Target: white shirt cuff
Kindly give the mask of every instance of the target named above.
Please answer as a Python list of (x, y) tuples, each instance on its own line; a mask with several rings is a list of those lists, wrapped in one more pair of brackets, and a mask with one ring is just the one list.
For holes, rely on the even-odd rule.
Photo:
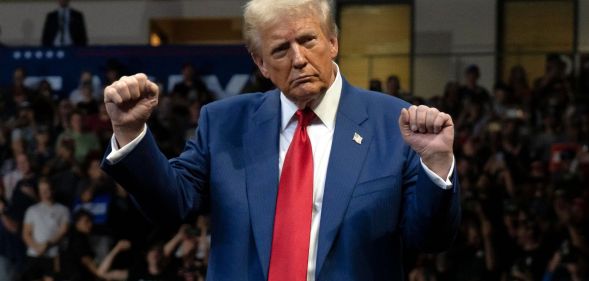
[(426, 173), (433, 182), (438, 186), (443, 189), (447, 190), (451, 188), (452, 188), (452, 182), (449, 180), (452, 176), (454, 169), (455, 164), (455, 160), (454, 155), (452, 161), (452, 162), (448, 176), (445, 180), (432, 171), (424, 164), (422, 159), (420, 157), (420, 161), (422, 166)]
[(147, 125), (144, 125), (142, 132), (134, 139), (130, 142), (121, 148), (120, 149), (114, 135), (111, 138), (111, 152), (107, 155), (106, 159), (110, 165), (114, 165), (120, 161), (132, 151), (145, 136), (147, 129)]

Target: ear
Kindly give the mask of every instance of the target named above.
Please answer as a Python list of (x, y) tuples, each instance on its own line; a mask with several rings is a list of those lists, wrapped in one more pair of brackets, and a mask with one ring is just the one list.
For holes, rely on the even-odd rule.
[(337, 57), (339, 48), (337, 36), (333, 36), (329, 38), (330, 48), (330, 55), (332, 59), (335, 59)]
[(269, 72), (264, 63), (264, 61), (261, 56), (260, 56), (253, 52), (250, 52), (250, 54), (254, 62), (258, 67), (260, 71), (265, 78), (270, 79), (269, 74)]

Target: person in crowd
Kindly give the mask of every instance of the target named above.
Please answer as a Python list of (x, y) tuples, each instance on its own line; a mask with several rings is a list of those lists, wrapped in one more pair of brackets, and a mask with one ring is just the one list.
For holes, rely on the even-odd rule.
[(99, 149), (99, 143), (98, 139), (96, 135), (85, 131), (85, 128), (83, 128), (83, 118), (84, 116), (82, 112), (74, 110), (69, 116), (68, 120), (69, 126), (66, 130), (59, 135), (57, 139), (57, 143), (59, 143), (65, 139), (69, 139), (73, 140), (75, 147), (74, 153), (75, 158), (78, 163), (83, 163), (85, 159), (88, 154)]
[(488, 91), (483, 87), (478, 84), (481, 74), (478, 66), (474, 64), (467, 66), (464, 72), (464, 84), (460, 89), (460, 97), (463, 102), (467, 104), (477, 103), (481, 103), (485, 109), (489, 109), (491, 99)]
[(72, 104), (76, 105), (84, 99), (83, 94), (83, 87), (90, 85), (92, 96), (94, 100), (102, 100), (102, 89), (98, 79), (93, 76), (92, 72), (88, 70), (85, 70), (80, 73), (80, 78), (79, 83), (77, 88), (70, 92), (69, 97), (68, 97)]
[(463, 109), (463, 103), (460, 97), (460, 84), (455, 81), (451, 81), (446, 83), (442, 97), (441, 102), (440, 109), (449, 114), (454, 118), (458, 119)]
[(126, 240), (120, 240), (102, 260), (98, 264), (95, 260), (95, 255), (92, 248), (90, 240), (90, 234), (92, 230), (92, 215), (85, 210), (80, 210), (75, 213), (72, 228), (68, 237), (68, 243), (63, 255), (61, 262), (63, 265), (62, 279), (74, 281), (111, 280), (127, 280), (128, 274), (127, 270), (112, 269), (111, 266), (115, 257), (120, 253), (129, 249), (131, 246), (130, 242)]
[(155, 243), (149, 247), (143, 257), (129, 270), (129, 280), (142, 280), (165, 281), (178, 281), (182, 280), (179, 276), (175, 266), (170, 263), (170, 258), (171, 252), (165, 253), (163, 243)]
[(16, 164), (15, 169), (10, 172), (3, 177), (3, 181), (4, 193), (2, 197), (6, 202), (10, 202), (18, 183), (22, 180), (30, 177), (33, 172), (30, 162), (29, 158), (24, 152), (19, 154), (15, 155), (15, 160)]
[(30, 97), (33, 91), (31, 88), (25, 85), (25, 80), (27, 75), (25, 69), (22, 67), (18, 67), (13, 71), (13, 75), (12, 84), (8, 88), (7, 97), (2, 97), (4, 105), (3, 106), (3, 110), (0, 116), (2, 116), (2, 120), (9, 121), (16, 117), (19, 105), (23, 104), (25, 102), (29, 102)]
[(571, 86), (566, 73), (566, 65), (559, 55), (555, 54), (550, 54), (546, 56), (545, 71), (544, 75), (535, 80), (534, 84), (533, 95), (537, 98), (534, 100), (533, 109), (538, 117), (534, 118), (536, 122), (541, 122), (548, 115), (554, 115), (560, 122), (562, 119), (565, 111), (570, 104), (571, 98)]
[(37, 183), (37, 177), (28, 164), (28, 159), (23, 153), (20, 161), (26, 161), (25, 165), (29, 167), (24, 175), (16, 184), (9, 200), (0, 199), (0, 278), (4, 280), (19, 279), (25, 265), (26, 247), (22, 239), (22, 227), (26, 210), (31, 206), (38, 202), (36, 189)]
[(240, 93), (266, 92), (275, 88), (273, 82), (269, 79), (263, 76), (259, 69), (260, 68), (255, 67), (251, 72), (249, 78), (247, 82), (242, 89)]
[(491, 101), (491, 109), (494, 116), (507, 116), (511, 114), (510, 111), (516, 109), (513, 94), (508, 86), (502, 83), (497, 83), (493, 89), (493, 93), (494, 97)]
[(86, 30), (85, 22), (83, 13), (70, 7), (70, 0), (57, 0), (59, 7), (58, 9), (47, 14), (43, 27), (41, 44), (46, 47), (86, 46), (88, 43), (88, 38)]
[(407, 101), (408, 101), (411, 96), (407, 93), (402, 90), (400, 80), (398, 76), (396, 75), (391, 75), (387, 78), (386, 83), (386, 93), (389, 95), (403, 99)]
[(74, 212), (81, 209), (88, 210), (93, 216), (93, 230), (91, 236), (92, 246), (97, 259), (101, 260), (109, 251), (112, 241), (111, 237), (112, 231), (110, 228), (110, 210), (111, 202), (115, 188), (115, 184), (100, 168), (100, 159), (91, 155), (85, 163), (84, 168), (84, 176), (78, 184), (77, 191), (78, 197), (74, 200), (73, 207)]
[(76, 193), (76, 188), (81, 176), (81, 171), (79, 165), (74, 157), (75, 147), (73, 140), (69, 139), (64, 139), (57, 144), (56, 153), (56, 157), (52, 159), (45, 165), (44, 174), (50, 178), (54, 184), (54, 195), (55, 201), (69, 207), (73, 204)]
[(86, 83), (82, 85), (81, 94), (81, 100), (75, 104), (76, 109), (82, 112), (86, 116), (92, 116), (97, 114), (99, 105), (97, 101), (94, 98), (92, 91), (92, 84)]
[(45, 126), (43, 126), (38, 128), (35, 135), (35, 148), (34, 146), (32, 157), (34, 161), (39, 168), (40, 175), (47, 175), (47, 163), (54, 159), (55, 155), (54, 147), (51, 142), (51, 137), (49, 129)]
[(208, 226), (208, 218), (202, 215), (197, 217), (196, 224), (186, 224), (182, 225), (174, 237), (165, 244), (163, 250), (164, 257), (173, 260), (173, 264), (179, 264), (179, 269), (176, 273), (181, 280), (197, 280), (206, 276), (206, 265), (208, 262), (209, 243)]
[[(103, 147), (108, 144), (112, 135), (112, 127), (110, 123), (110, 119), (108, 116), (104, 103), (98, 103), (98, 113), (94, 115), (87, 116), (85, 121), (88, 131), (96, 135), (101, 145), (100, 147)], [(197, 109), (200, 110), (200, 107)]]
[(383, 92), (382, 83), (379, 79), (371, 79), (369, 82), (369, 90), (377, 92)]
[(59, 96), (55, 93), (51, 87), (51, 84), (45, 79), (39, 82), (38, 90), (32, 95), (31, 100), (31, 107), (33, 111), (35, 116), (35, 120), (37, 124), (45, 126), (52, 126), (54, 121), (56, 109), (55, 102), (59, 100)]
[(515, 100), (519, 103), (525, 108), (529, 109), (530, 104), (532, 97), (532, 90), (529, 83), (528, 75), (524, 67), (520, 65), (514, 65), (510, 70), (509, 77), (506, 83), (513, 93)]
[(214, 96), (201, 79), (198, 72), (195, 70), (193, 65), (187, 62), (182, 68), (182, 80), (174, 85), (172, 92), (172, 96), (176, 96), (182, 99), (192, 101), (197, 100), (203, 105), (208, 103), (214, 100)]
[(70, 115), (74, 110), (74, 106), (68, 99), (64, 99), (58, 102), (57, 111), (52, 129), (52, 135), (58, 135), (64, 131), (70, 128), (69, 119)]
[(27, 263), (23, 280), (37, 280), (44, 277), (54, 277), (56, 273), (60, 271), (58, 260), (58, 245), (66, 235), (69, 225), (69, 210), (64, 205), (54, 202), (53, 195), (53, 188), (48, 178), (41, 178), (38, 183), (38, 189), (39, 203), (35, 204), (28, 208), (25, 214), (22, 233), (23, 240), (27, 246)]
[(121, 62), (116, 59), (110, 59), (105, 63), (104, 70), (104, 75), (103, 84), (101, 88), (101, 90), (121, 78), (124, 72), (125, 67)]

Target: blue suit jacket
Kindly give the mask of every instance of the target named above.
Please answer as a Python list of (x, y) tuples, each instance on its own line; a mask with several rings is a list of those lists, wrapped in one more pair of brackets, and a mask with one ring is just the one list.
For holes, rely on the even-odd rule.
[[(455, 172), (452, 179), (453, 189), (444, 190), (432, 183), (421, 167), (418, 156), (401, 138), (397, 121), (401, 109), (409, 104), (390, 96), (354, 88), (344, 81), (335, 126), (332, 148), (326, 178), (316, 264), (316, 280), (403, 280), (401, 253), (403, 246), (430, 251), (443, 250), (451, 243), (459, 224), (459, 190)], [(145, 213), (156, 222), (178, 222), (191, 211), (198, 210), (207, 202), (211, 210), (211, 248), (207, 280), (267, 280), (279, 175), (279, 133), (281, 120), (279, 91), (275, 90), (267, 93), (247, 94), (209, 104), (202, 109), (196, 137), (187, 143), (185, 150), (180, 156), (168, 161), (158, 149), (153, 137), (149, 132), (136, 148), (120, 162), (111, 166), (105, 160), (102, 167), (129, 191)], [(360, 145), (352, 138), (356, 132), (364, 138)]]

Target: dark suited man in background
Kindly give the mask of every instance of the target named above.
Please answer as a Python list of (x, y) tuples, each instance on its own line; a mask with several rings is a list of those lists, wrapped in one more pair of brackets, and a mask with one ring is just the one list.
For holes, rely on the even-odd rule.
[(58, 9), (47, 14), (43, 29), (42, 40), (42, 45), (48, 47), (53, 46), (57, 47), (72, 46), (86, 46), (88, 41), (84, 19), (84, 17), (82, 13), (69, 7), (69, 0), (58, 0), (59, 5)]

